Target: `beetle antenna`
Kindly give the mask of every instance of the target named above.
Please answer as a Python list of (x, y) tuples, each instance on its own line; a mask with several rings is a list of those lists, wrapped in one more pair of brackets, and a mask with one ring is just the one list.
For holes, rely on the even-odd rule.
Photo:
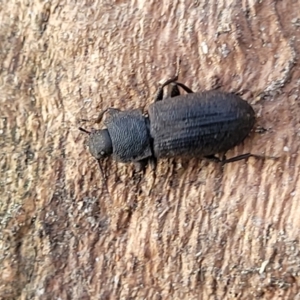
[(107, 181), (107, 180), (104, 173), (101, 163), (102, 162), (98, 159), (97, 161), (101, 175), (102, 175), (104, 182), (107, 192), (108, 193), (111, 200), (112, 202), (112, 198), (109, 192)]
[(85, 133), (90, 135), (92, 133), (88, 131), (81, 127), (78, 128), (78, 129), (83, 132), (85, 132)]

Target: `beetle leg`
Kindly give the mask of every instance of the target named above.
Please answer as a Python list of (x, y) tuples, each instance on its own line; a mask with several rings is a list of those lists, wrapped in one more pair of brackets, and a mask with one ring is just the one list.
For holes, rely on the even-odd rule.
[(135, 170), (135, 172), (141, 172), (145, 173), (145, 171), (148, 161), (147, 157), (146, 159), (145, 159), (138, 161), (134, 162)]
[(78, 129), (83, 132), (84, 132), (89, 135), (90, 135), (91, 132), (87, 131), (87, 130), (81, 127), (78, 128)]
[(163, 98), (163, 93), (164, 95), (163, 89), (170, 84), (172, 84), (172, 88), (171, 89), (168, 93), (168, 96), (171, 97), (179, 96), (180, 94), (180, 92), (178, 86), (182, 88), (185, 92), (189, 93), (193, 93), (193, 91), (185, 85), (179, 82), (177, 82), (180, 70), (180, 60), (179, 58), (176, 74), (174, 77), (166, 81), (162, 84), (158, 90), (154, 100), (154, 102), (161, 101)]
[(114, 108), (108, 108), (103, 111), (101, 112), (100, 113), (96, 119), (95, 119), (94, 123), (97, 124), (95, 123), (99, 123), (101, 122), (103, 117), (105, 113), (108, 113), (109, 115), (110, 116), (115, 114), (119, 112), (121, 110)]
[(227, 159), (226, 158), (224, 154), (224, 158), (220, 161), (222, 164), (223, 165), (227, 163), (235, 162), (240, 160), (247, 159), (252, 156), (256, 157), (254, 156), (256, 155), (252, 155), (251, 153), (248, 153), (244, 154), (237, 156)]
[(178, 79), (178, 75), (176, 75), (176, 76), (164, 82), (159, 88), (155, 97), (154, 102), (161, 101), (163, 98), (163, 91), (164, 87), (165, 87), (170, 84), (177, 81)]
[(110, 116), (117, 114), (120, 112), (120, 109), (113, 108), (109, 108), (107, 109), (106, 110), (106, 111), (109, 115)]
[(154, 102), (161, 101), (163, 98), (163, 88), (160, 87), (158, 90), (154, 100)]
[(133, 162), (133, 163), (135, 167), (135, 171), (137, 172), (141, 172), (145, 173), (145, 170), (148, 164), (151, 167), (152, 171), (155, 171), (157, 164), (157, 159), (153, 156), (154, 157), (149, 157), (139, 161)]
[(148, 159), (149, 163), (150, 166), (153, 171), (155, 171), (157, 164), (157, 159), (153, 156)]
[(245, 159), (248, 159), (250, 157), (255, 157), (257, 156), (250, 153), (245, 153), (247, 154), (244, 154), (227, 159), (226, 158), (225, 154), (223, 155), (221, 159), (217, 157), (214, 155), (205, 156), (206, 159), (219, 163), (221, 163), (223, 165)]
[(255, 130), (255, 132), (260, 133), (261, 134), (266, 132), (267, 131), (269, 130), (263, 127), (258, 125)]
[(181, 83), (177, 82), (175, 82), (176, 84), (177, 85), (181, 87), (182, 89), (188, 93), (194, 93), (192, 90), (185, 85)]
[(169, 97), (173, 97), (181, 95), (180, 94), (180, 92), (178, 86), (182, 88), (185, 92), (190, 93), (194, 93), (192, 90), (185, 85), (181, 83), (176, 81), (178, 78), (178, 76), (175, 76), (175, 77), (171, 79), (166, 81), (158, 90), (158, 91), (154, 100), (154, 102), (161, 101), (163, 98), (163, 90), (167, 85), (172, 84), (172, 87), (169, 93), (168, 94)]
[(250, 157), (254, 157), (258, 159), (278, 159), (279, 157), (264, 156), (252, 154), (250, 153), (247, 153), (240, 155), (227, 159), (226, 158), (225, 153), (222, 157), (222, 159), (219, 158), (214, 155), (207, 156), (203, 157), (211, 161), (212, 161), (223, 164), (222, 165), (222, 166), (228, 163), (236, 162), (237, 161), (247, 159)]
[(279, 157), (267, 156), (259, 155), (248, 153), (247, 153), (229, 159), (225, 159), (225, 160), (221, 162), (224, 164), (229, 163), (244, 159), (248, 159), (249, 157), (253, 157), (259, 159), (272, 159), (276, 160), (280, 158)]
[(106, 113), (107, 109), (99, 113), (98, 117), (95, 119), (94, 123), (97, 124), (95, 123), (100, 123), (101, 122), (104, 115)]
[(180, 95), (180, 91), (178, 87), (177, 83), (171, 83), (170, 86), (172, 87), (169, 87), (168, 92), (168, 97), (175, 97)]

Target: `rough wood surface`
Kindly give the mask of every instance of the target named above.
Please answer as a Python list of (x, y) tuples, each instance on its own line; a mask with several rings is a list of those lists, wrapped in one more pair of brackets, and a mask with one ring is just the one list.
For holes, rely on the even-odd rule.
[[(264, 1), (245, 0), (161, 1), (90, 1), (19, 1), (0, 2), (0, 33), (1, 149), (0, 292), (0, 299), (277, 299), (299, 299), (300, 246), (300, 184), (299, 179), (300, 107), (299, 103), (300, 70), (298, 62), (300, 51), (300, 0)], [(95, 163), (85, 145), (86, 137), (77, 130), (79, 125), (89, 128), (91, 124), (83, 124), (80, 119), (93, 119), (101, 109), (111, 106), (126, 109), (141, 107), (147, 109), (160, 82), (174, 75), (178, 55), (182, 59), (181, 80), (195, 91), (214, 88), (239, 93), (253, 105), (258, 116), (258, 124), (268, 130), (264, 134), (254, 133), (243, 144), (229, 152), (228, 157), (247, 152), (278, 157), (278, 159), (251, 159), (227, 165), (223, 169), (215, 163), (196, 160), (161, 161), (155, 175), (148, 169), (144, 177), (133, 174), (133, 166), (117, 164), (109, 160), (104, 165), (108, 181), (109, 195)]]

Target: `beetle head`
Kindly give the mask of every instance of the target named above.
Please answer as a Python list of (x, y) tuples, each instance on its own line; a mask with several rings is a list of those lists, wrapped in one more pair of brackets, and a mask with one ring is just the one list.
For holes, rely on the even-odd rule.
[(89, 143), (88, 141), (89, 146), (89, 150), (92, 155), (98, 160), (99, 160), (111, 155), (113, 153), (112, 142), (109, 134), (107, 129), (97, 130), (93, 129), (89, 132), (82, 128), (78, 128), (82, 131), (89, 134)]

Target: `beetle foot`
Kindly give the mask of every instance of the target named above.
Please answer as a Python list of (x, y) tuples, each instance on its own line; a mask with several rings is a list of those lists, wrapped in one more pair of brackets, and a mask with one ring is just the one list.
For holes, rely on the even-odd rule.
[(270, 156), (260, 155), (252, 154), (249, 156), (259, 159), (270, 159), (277, 160), (281, 158), (279, 157), (274, 156)]
[(224, 159), (221, 160), (222, 165), (224, 165), (228, 163), (235, 162), (240, 160), (247, 159), (250, 157), (253, 157), (257, 159), (271, 159), (275, 160), (280, 158), (281, 157), (277, 157), (269, 156), (259, 155), (248, 153), (247, 153), (228, 159), (227, 160), (224, 154)]

